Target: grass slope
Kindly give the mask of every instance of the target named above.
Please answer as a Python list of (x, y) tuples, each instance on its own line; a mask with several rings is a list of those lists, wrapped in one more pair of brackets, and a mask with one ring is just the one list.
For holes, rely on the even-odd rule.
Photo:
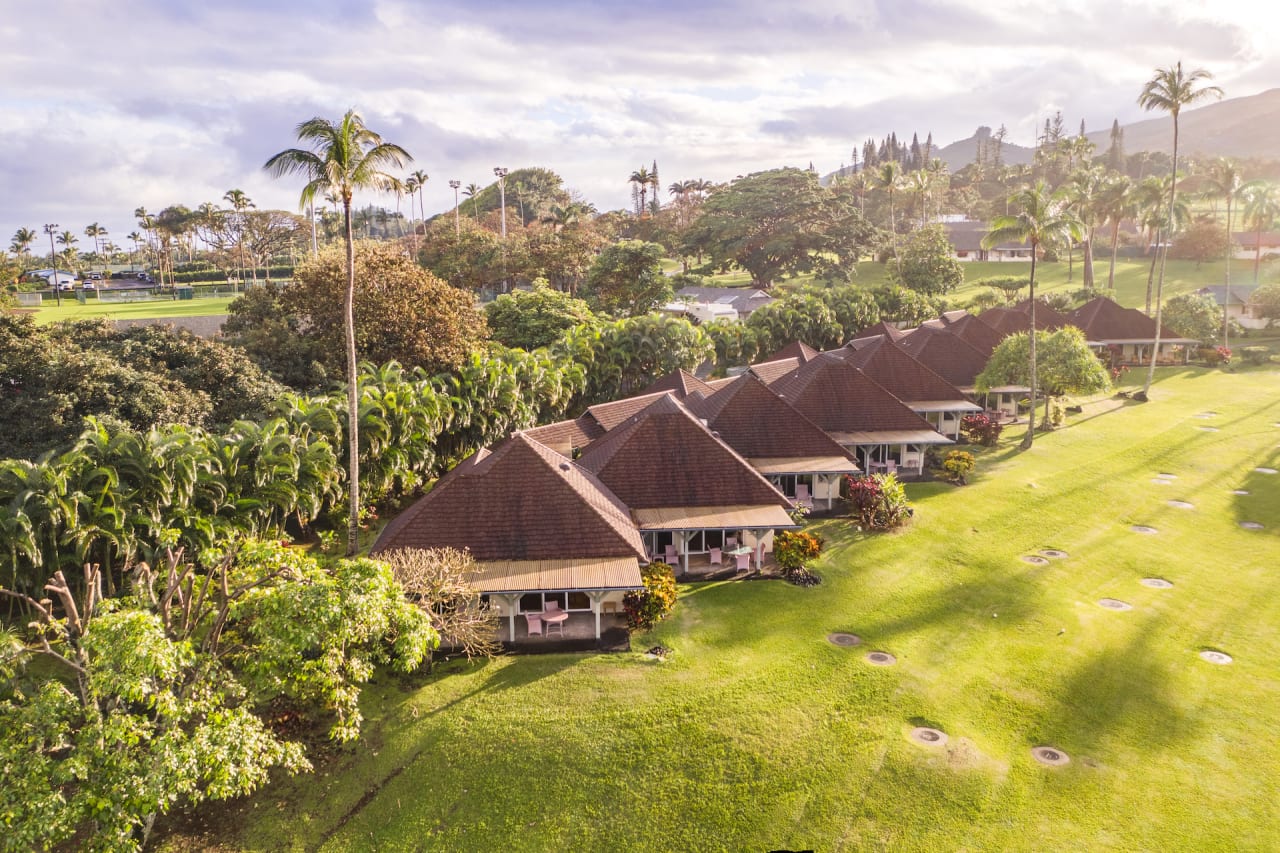
[[(825, 850), (1274, 849), (1280, 846), (1280, 641), (1274, 628), (1280, 620), (1280, 477), (1253, 473), (1254, 466), (1280, 467), (1280, 406), (1276, 370), (1223, 373), (1183, 369), (1163, 372), (1148, 405), (1103, 398), (1024, 454), (1007, 444), (983, 455), (971, 486), (910, 485), (918, 509), (912, 526), (893, 535), (862, 536), (840, 520), (819, 524), (830, 545), (817, 567), (826, 583), (812, 590), (769, 581), (684, 586), (676, 613), (634, 649), (662, 641), (676, 652), (665, 664), (638, 655), (554, 655), (444, 664), (434, 677), (411, 683), (383, 677), (365, 693), (366, 739), (310, 775), (284, 781), (218, 816), (221, 832), (193, 843), (249, 849), (404, 850), (726, 850), (808, 848)], [(945, 748), (917, 747), (905, 734), (919, 723), (938, 726), (951, 736)], [(1041, 743), (1064, 749), (1073, 760), (1060, 770), (1038, 766), (1028, 752)], [(1018, 559), (1045, 547), (1071, 555), (1039, 569)], [(862, 635), (863, 647), (842, 650), (823, 639), (837, 629)], [(862, 658), (872, 648), (894, 653), (896, 667), (872, 668)], [(1236, 663), (1217, 667), (1196, 657), (1206, 647), (1230, 652)], [(1132, 612), (1109, 612), (1095, 603), (1105, 595), (1130, 602)], [(1176, 587), (1158, 591), (1138, 584), (1145, 575), (1168, 578)], [(1132, 523), (1158, 527), (1155, 537), (1132, 533)], [(1170, 486), (1151, 482), (1160, 471), (1177, 474)], [(1263, 521), (1264, 531), (1243, 531), (1241, 520)], [(1190, 500), (1194, 510), (1170, 508), (1169, 499)]]
[(83, 304), (77, 303), (74, 298), (64, 299), (61, 309), (51, 302), (33, 312), (37, 323), (43, 325), (59, 321), (104, 318), (116, 320), (218, 315), (225, 314), (234, 297), (208, 297), (179, 301), (168, 299), (159, 299), (145, 302), (101, 303), (93, 300)]

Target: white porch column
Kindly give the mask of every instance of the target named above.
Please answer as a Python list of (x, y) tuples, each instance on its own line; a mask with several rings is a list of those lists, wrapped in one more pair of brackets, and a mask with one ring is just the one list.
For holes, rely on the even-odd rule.
[(602, 602), (606, 593), (603, 591), (588, 591), (587, 594), (592, 604), (592, 608), (595, 618), (595, 637), (598, 641), (601, 637), (601, 610)]
[(503, 601), (507, 607), (509, 622), (509, 641), (515, 643), (515, 634), (516, 618), (520, 596), (516, 594), (506, 593), (502, 593), (495, 596)]
[(688, 550), (691, 533), (688, 531), (680, 531), (678, 533), (681, 545), (679, 554), (682, 568), (682, 574), (687, 574), (688, 570)]

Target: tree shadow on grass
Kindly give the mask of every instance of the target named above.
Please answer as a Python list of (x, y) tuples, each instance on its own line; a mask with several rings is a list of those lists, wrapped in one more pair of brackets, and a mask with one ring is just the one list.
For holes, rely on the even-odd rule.
[[(1040, 731), (1028, 733), (1033, 739), (1039, 737), (1068, 749), (1098, 749), (1110, 740), (1121, 741), (1131, 748), (1160, 751), (1191, 735), (1196, 727), (1196, 719), (1170, 698), (1176, 687), (1170, 683), (1169, 662), (1163, 661), (1151, 647), (1153, 638), (1159, 636), (1164, 616), (1152, 613), (1146, 617), (1124, 645), (1114, 649), (1100, 648), (1084, 664), (1068, 676), (1058, 691), (1056, 706), (1044, 718)], [(1193, 656), (1188, 655), (1187, 666), (1194, 666)], [(1115, 618), (1126, 618), (1125, 614), (1115, 614)]]
[[(1235, 495), (1232, 505), (1236, 523), (1254, 522), (1264, 525), (1262, 529), (1246, 531), (1253, 534), (1275, 536), (1280, 535), (1280, 474), (1267, 474), (1251, 469), (1236, 488), (1246, 490), (1248, 495)], [(1256, 463), (1257, 467), (1280, 469), (1280, 452), (1274, 452)]]

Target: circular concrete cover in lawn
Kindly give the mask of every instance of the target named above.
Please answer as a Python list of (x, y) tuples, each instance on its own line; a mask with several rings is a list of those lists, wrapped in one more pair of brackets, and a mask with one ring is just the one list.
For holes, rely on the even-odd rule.
[(1172, 480), (1177, 479), (1177, 475), (1167, 472), (1161, 472), (1156, 475), (1157, 479), (1168, 480)]
[(1133, 609), (1131, 604), (1112, 598), (1104, 598), (1099, 600), (1098, 604), (1104, 608), (1117, 611), (1128, 611)]
[(1130, 528), (1132, 532), (1148, 535), (1153, 535), (1158, 533), (1157, 529), (1153, 527), (1145, 525), (1132, 525)]
[(1141, 579), (1140, 583), (1145, 586), (1157, 589), (1169, 589), (1173, 587), (1173, 583), (1161, 578), (1153, 578), (1145, 578)]
[(1210, 411), (1209, 412), (1197, 413), (1194, 417), (1201, 419), (1206, 419), (1216, 417), (1218, 413)]
[(896, 656), (885, 652), (876, 651), (870, 653), (866, 656), (866, 660), (873, 665), (882, 666), (891, 666), (896, 663)]
[(909, 734), (910, 739), (923, 745), (930, 746), (940, 746), (945, 744), (948, 740), (948, 736), (940, 730), (928, 727), (915, 727)]
[(1199, 656), (1205, 661), (1216, 664), (1223, 665), (1231, 664), (1233, 660), (1231, 656), (1223, 652), (1212, 650), (1200, 651)]
[(1218, 428), (1210, 426), (1199, 426), (1198, 429), (1202, 431), (1211, 432), (1215, 432), (1215, 433), (1220, 431)]
[(1032, 748), (1031, 753), (1033, 758), (1040, 763), (1047, 766), (1058, 767), (1066, 765), (1070, 762), (1069, 756), (1064, 752), (1054, 747), (1042, 746)]
[(838, 632), (827, 635), (828, 641), (838, 646), (845, 647), (851, 647), (859, 645), (861, 641), (860, 637), (850, 633)]
[(1042, 549), (1040, 554), (1051, 559), (1062, 559), (1069, 556), (1067, 552), (1057, 549)]
[(1264, 529), (1264, 525), (1255, 521), (1243, 521), (1239, 523), (1241, 528), (1249, 530), (1260, 530)]
[(1167, 502), (1170, 507), (1187, 510), (1194, 509), (1194, 505), (1190, 502), (1179, 500), (1171, 500)]
[(1154, 478), (1151, 482), (1157, 485), (1167, 486), (1172, 484), (1172, 481), (1170, 479), (1160, 478)]
[(1232, 495), (1242, 496), (1246, 496), (1250, 494), (1249, 490), (1237, 489), (1232, 491)]
[(1277, 469), (1272, 468), (1268, 467), (1258, 467), (1254, 469), (1254, 471), (1262, 474), (1273, 475), (1277, 473)]
[(1049, 560), (1044, 557), (1037, 555), (1023, 555), (1020, 559), (1025, 562), (1030, 564), (1039, 566), (1048, 565)]

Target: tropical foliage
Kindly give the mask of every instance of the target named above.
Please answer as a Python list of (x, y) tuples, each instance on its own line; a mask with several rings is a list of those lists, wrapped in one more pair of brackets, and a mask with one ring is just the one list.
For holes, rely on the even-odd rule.
[(641, 567), (643, 590), (625, 593), (623, 604), (629, 627), (633, 630), (647, 631), (671, 612), (677, 601), (677, 587), (673, 569), (665, 563), (655, 562)]

